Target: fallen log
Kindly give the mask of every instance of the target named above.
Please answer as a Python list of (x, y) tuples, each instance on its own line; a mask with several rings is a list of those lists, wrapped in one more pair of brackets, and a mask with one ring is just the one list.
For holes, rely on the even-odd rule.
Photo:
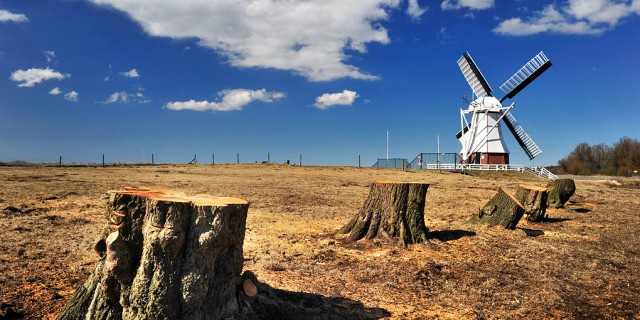
[(375, 181), (372, 185), (367, 199), (359, 212), (344, 226), (337, 232), (350, 235), (346, 238), (350, 241), (356, 241), (363, 238), (372, 239), (379, 236), (398, 241), (403, 245), (419, 243), (427, 241), (428, 230), (424, 222), (424, 210), (426, 194), (430, 184), (389, 181)]
[(127, 188), (111, 192), (106, 214), (108, 223), (95, 247), (100, 257), (92, 274), (72, 297), (57, 319), (220, 319), (235, 314), (238, 310), (236, 283), (243, 266), (243, 244), (248, 202), (237, 198), (200, 195), (190, 196), (174, 191)]
[(556, 208), (560, 208), (564, 206), (564, 205), (575, 192), (576, 189), (574, 179), (558, 179), (550, 181), (546, 186), (549, 190), (548, 197), (548, 207)]
[(547, 205), (548, 188), (522, 184), (518, 186), (514, 197), (521, 203), (524, 208), (527, 220), (534, 222), (542, 221), (545, 217)]
[(486, 203), (483, 207), (479, 209), (477, 215), (474, 216), (469, 220), (474, 223), (484, 223), (490, 225), (497, 225), (502, 226), (507, 229), (515, 229), (517, 224), (525, 212), (524, 208), (520, 202), (504, 188), (500, 187), (497, 192), (497, 194)]

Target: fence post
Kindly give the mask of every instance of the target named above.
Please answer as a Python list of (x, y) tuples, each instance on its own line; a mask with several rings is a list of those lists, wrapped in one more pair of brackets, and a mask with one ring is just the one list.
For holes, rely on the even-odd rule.
[(212, 165), (215, 165), (215, 153), (212, 153)]
[(152, 152), (151, 159), (151, 164), (154, 165), (154, 155)]
[(402, 162), (402, 170), (405, 171), (405, 160), (403, 157)]
[(302, 154), (300, 154), (299, 165), (302, 166)]
[(237, 164), (240, 164), (240, 160), (239, 153), (237, 153)]
[(105, 155), (103, 152), (102, 157), (102, 167), (105, 167)]
[(361, 168), (361, 155), (358, 155), (358, 168)]
[(269, 151), (267, 155), (268, 157), (267, 163), (269, 164), (270, 162), (270, 154)]
[(62, 156), (59, 156), (59, 165), (61, 168), (62, 162)]

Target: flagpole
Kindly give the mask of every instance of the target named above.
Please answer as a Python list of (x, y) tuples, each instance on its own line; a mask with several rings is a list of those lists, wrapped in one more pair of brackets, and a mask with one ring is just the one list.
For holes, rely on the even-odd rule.
[(387, 129), (386, 136), (387, 140), (386, 145), (386, 159), (388, 163), (389, 157), (389, 132)]

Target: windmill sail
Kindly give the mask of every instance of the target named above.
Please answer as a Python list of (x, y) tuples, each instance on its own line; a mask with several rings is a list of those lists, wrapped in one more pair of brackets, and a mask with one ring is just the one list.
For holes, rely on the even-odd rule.
[(538, 147), (528, 134), (524, 131), (523, 127), (519, 124), (515, 118), (510, 112), (506, 112), (503, 119), (505, 123), (514, 136), (516, 140), (531, 160), (535, 158), (538, 155), (542, 153), (541, 149)]
[(508, 98), (511, 99), (552, 65), (551, 61), (546, 57), (542, 51), (532, 59), (519, 70), (499, 88), (506, 94), (500, 101), (501, 102)]
[(466, 80), (472, 89), (474, 93), (477, 97), (483, 97), (490, 94), (492, 90), (488, 83), (475, 63), (469, 54), (466, 51), (462, 56), (457, 62)]

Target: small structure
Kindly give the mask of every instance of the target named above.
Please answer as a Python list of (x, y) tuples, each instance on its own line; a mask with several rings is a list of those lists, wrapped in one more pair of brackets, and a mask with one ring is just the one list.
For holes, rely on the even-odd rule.
[[(458, 61), (458, 65), (468, 83), (471, 87), (476, 98), (474, 101), (468, 102), (469, 106), (466, 110), (460, 109), (460, 122), (461, 128), (456, 137), (462, 145), (461, 154), (463, 164), (496, 164), (500, 165), (509, 164), (509, 151), (505, 143), (500, 123), (503, 121), (527, 155), (531, 159), (542, 153), (540, 149), (520, 125), (511, 112), (515, 105), (503, 106), (502, 102), (506, 99), (511, 99), (552, 65), (550, 60), (541, 52), (527, 63), (500, 87), (506, 95), (499, 100), (491, 95), (492, 89), (469, 54), (466, 51)], [(467, 119), (468, 115), (472, 119)]]
[(378, 158), (376, 162), (372, 167), (381, 168), (408, 168), (409, 163), (406, 158), (391, 158), (387, 159), (383, 158)]

